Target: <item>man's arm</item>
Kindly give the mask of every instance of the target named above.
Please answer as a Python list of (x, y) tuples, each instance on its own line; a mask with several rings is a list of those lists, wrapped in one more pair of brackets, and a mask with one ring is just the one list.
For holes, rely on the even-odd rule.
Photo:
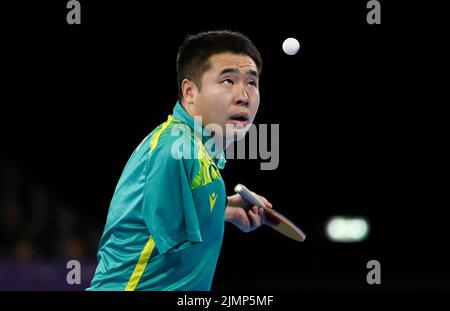
[(183, 245), (184, 247), (190, 244), (186, 242), (197, 243), (202, 242), (202, 238), (197, 214), (190, 184), (190, 177), (188, 173), (191, 169), (192, 160), (182, 158), (178, 160), (172, 156), (171, 149), (172, 145), (170, 141), (162, 141), (159, 146), (148, 160), (145, 184), (145, 189), (142, 213), (145, 222), (150, 232), (154, 239), (159, 252), (163, 253), (177, 246)]

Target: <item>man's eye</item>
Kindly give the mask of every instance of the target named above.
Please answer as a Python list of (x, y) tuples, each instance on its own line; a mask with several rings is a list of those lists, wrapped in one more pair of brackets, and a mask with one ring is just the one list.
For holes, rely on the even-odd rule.
[(250, 85), (256, 87), (257, 85), (258, 84), (254, 81), (250, 81), (249, 84)]
[(233, 80), (231, 79), (226, 79), (222, 81), (223, 84), (232, 85), (233, 84)]

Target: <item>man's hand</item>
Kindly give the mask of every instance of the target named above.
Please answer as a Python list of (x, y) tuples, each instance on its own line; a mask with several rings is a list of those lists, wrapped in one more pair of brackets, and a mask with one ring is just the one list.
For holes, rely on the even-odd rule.
[[(259, 207), (255, 205), (253, 206), (242, 198), (239, 194), (237, 194), (228, 197), (228, 204), (226, 208), (225, 215), (226, 216), (225, 220), (232, 223), (244, 232), (249, 232), (254, 230), (260, 226), (265, 223), (265, 216), (264, 209)], [(257, 195), (263, 202), (267, 208), (272, 208), (272, 204), (265, 198), (259, 195)]]

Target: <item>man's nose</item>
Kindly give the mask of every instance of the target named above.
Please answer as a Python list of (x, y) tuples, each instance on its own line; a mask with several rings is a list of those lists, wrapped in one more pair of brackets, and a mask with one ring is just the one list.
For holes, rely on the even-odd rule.
[(249, 103), (249, 97), (247, 91), (245, 87), (242, 87), (239, 92), (237, 100), (237, 104), (240, 105), (248, 105)]

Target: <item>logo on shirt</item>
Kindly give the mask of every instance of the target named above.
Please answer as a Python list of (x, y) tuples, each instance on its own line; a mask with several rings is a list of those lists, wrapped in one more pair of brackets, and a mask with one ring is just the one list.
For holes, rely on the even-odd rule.
[(213, 191), (209, 196), (210, 206), (210, 210), (212, 211), (214, 207), (217, 197), (217, 196)]

